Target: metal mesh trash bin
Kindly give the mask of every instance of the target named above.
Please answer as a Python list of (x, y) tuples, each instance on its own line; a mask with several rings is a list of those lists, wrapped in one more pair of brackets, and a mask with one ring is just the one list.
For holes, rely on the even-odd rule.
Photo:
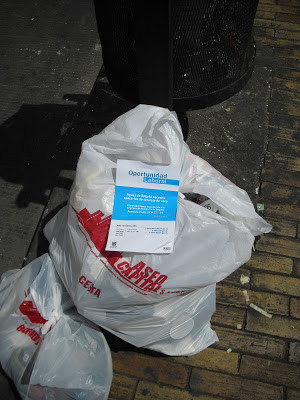
[[(172, 67), (169, 72), (172, 76), (172, 93), (174, 109), (183, 110), (204, 108), (220, 102), (231, 96), (242, 88), (248, 80), (252, 73), (255, 54), (255, 46), (252, 35), (253, 22), (259, 0), (171, 0), (172, 5), (170, 19), (172, 27), (170, 45)], [(103, 61), (108, 79), (113, 88), (125, 98), (139, 102), (139, 75), (137, 39), (140, 33), (134, 20), (139, 16), (135, 13), (136, 0), (115, 0), (95, 1), (98, 27), (103, 54)], [(160, 6), (165, 0), (149, 2), (148, 7), (154, 8), (157, 16), (160, 11)], [(159, 31), (159, 23), (154, 18), (153, 25)], [(152, 46), (160, 47), (159, 40)]]

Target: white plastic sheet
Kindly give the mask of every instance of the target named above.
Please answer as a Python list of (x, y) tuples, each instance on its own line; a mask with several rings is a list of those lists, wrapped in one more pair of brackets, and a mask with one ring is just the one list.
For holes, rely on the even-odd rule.
[(112, 364), (110, 351), (103, 335), (96, 326), (78, 315), (68, 294), (64, 289), (48, 255), (44, 255), (22, 269), (9, 271), (2, 277), (0, 285), (0, 302), (1, 306), (0, 323), (0, 360), (3, 369), (14, 382), (22, 398), (34, 400), (70, 399), (97, 400), (107, 400), (112, 379)]
[[(225, 278), (250, 258), (255, 235), (269, 232), (271, 228), (255, 211), (247, 193), (233, 184), (204, 160), (191, 153), (183, 138), (180, 126), (175, 113), (159, 107), (140, 105), (117, 119), (100, 134), (84, 142), (68, 204), (46, 225), (45, 234), (51, 243), (49, 251), (54, 264), (78, 310), (82, 315), (134, 345), (146, 347), (172, 355), (190, 355), (199, 352), (217, 340), (217, 336), (210, 327), (210, 319), (215, 309), (215, 283)], [(173, 254), (118, 253), (105, 251), (114, 198), (116, 162), (119, 158), (160, 164), (175, 164), (181, 166), (180, 187), (180, 197), (177, 210), (175, 240)], [(218, 206), (219, 214), (185, 199), (184, 193), (197, 193), (208, 197)]]

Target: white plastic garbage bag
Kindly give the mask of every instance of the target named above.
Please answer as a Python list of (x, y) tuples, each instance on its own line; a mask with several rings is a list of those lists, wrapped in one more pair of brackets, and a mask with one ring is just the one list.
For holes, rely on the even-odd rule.
[(0, 287), (0, 360), (3, 369), (14, 382), (22, 398), (34, 400), (71, 399), (96, 400), (100, 399), (107, 400), (112, 379), (112, 364), (110, 351), (104, 337), (97, 327), (78, 314), (68, 294), (64, 289), (48, 255), (44, 255), (22, 269), (9, 271), (2, 276)]
[[(134, 345), (147, 347), (171, 355), (190, 355), (199, 352), (217, 340), (217, 336), (210, 327), (210, 319), (215, 309), (215, 283), (225, 278), (250, 258), (255, 235), (268, 232), (272, 229), (256, 212), (246, 192), (237, 187), (201, 158), (192, 154), (183, 139), (181, 129), (175, 113), (159, 107), (140, 105), (117, 119), (99, 134), (84, 142), (68, 204), (47, 225), (44, 232), (51, 243), (49, 249), (52, 260), (79, 312), (87, 318)], [(105, 251), (114, 200), (116, 163), (119, 158), (158, 164), (175, 164), (181, 166), (180, 193), (177, 212), (174, 251), (170, 254), (148, 254)], [(210, 198), (218, 209), (216, 213), (186, 199), (183, 193), (197, 193)]]

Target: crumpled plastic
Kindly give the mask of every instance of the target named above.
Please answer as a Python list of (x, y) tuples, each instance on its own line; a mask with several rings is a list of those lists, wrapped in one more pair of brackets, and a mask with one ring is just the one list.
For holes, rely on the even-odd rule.
[(2, 275), (0, 285), (0, 360), (2, 368), (14, 382), (18, 391), (23, 399), (37, 400), (68, 399), (99, 400), (107, 400), (112, 380), (112, 363), (110, 350), (103, 335), (97, 326), (86, 320), (78, 314), (71, 299), (61, 283), (48, 254), (44, 254), (20, 270), (11, 270)]
[[(235, 185), (203, 159), (191, 153), (183, 137), (176, 113), (154, 106), (140, 105), (119, 117), (99, 134), (84, 141), (68, 203), (46, 226), (44, 232), (50, 243), (49, 252), (54, 265), (80, 314), (132, 344), (139, 347), (146, 347), (171, 355), (191, 355), (197, 353), (218, 340), (210, 325), (210, 319), (215, 310), (215, 284), (222, 280), (250, 259), (255, 236), (269, 232), (272, 228), (256, 212), (247, 193)], [(136, 160), (156, 164), (176, 164), (181, 166), (179, 197), (176, 219), (174, 250), (171, 254), (128, 253), (110, 252), (105, 250), (114, 199), (116, 163), (118, 159)], [(217, 207), (218, 213), (188, 200), (184, 194), (195, 193), (209, 198)]]

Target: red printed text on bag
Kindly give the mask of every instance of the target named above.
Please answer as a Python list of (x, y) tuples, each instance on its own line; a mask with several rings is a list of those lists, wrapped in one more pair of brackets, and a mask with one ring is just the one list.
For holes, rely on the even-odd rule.
[(36, 346), (40, 342), (41, 338), (39, 334), (33, 329), (31, 328), (27, 328), (23, 325), (19, 325), (21, 326), (17, 327), (17, 331), (21, 332), (24, 334), (29, 336)]
[[(115, 272), (128, 282), (129, 282), (140, 290), (155, 293), (160, 289), (163, 283), (167, 280), (168, 276), (164, 275), (148, 266), (142, 261), (133, 266), (123, 259), (122, 253), (115, 251), (109, 251), (105, 250), (111, 220), (111, 216), (103, 218), (104, 214), (99, 210), (92, 214), (90, 214), (86, 208), (80, 211), (79, 213), (72, 207), (80, 223), (85, 229), (96, 248), (100, 253), (108, 262)], [(89, 288), (92, 283), (83, 276), (82, 275), (80, 284), (86, 285), (85, 287)]]
[(85, 276), (82, 275), (79, 279), (79, 283), (85, 288), (86, 288), (88, 292), (98, 297), (99, 298), (101, 291), (101, 290), (95, 287), (92, 282), (88, 280)]

